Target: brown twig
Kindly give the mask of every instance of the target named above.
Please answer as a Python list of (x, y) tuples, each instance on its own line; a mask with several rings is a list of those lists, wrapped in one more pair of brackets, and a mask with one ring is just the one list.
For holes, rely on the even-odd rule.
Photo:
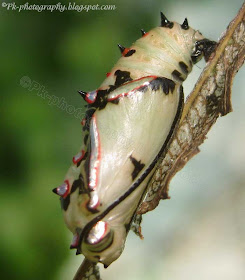
[(244, 3), (237, 15), (229, 25), (225, 33), (219, 42), (215, 52), (210, 59), (208, 63), (184, 106), (184, 109), (180, 124), (172, 141), (166, 155), (159, 165), (151, 181), (145, 198), (138, 210), (138, 214), (143, 214), (154, 209), (158, 204), (161, 199), (168, 198), (168, 191), (171, 178), (195, 155), (199, 152), (199, 147), (205, 139), (208, 132), (219, 116), (223, 116), (232, 111), (231, 100), (231, 90), (234, 76), (242, 65), (244, 61), (245, 47), (245, 5)]
[(80, 266), (73, 279), (74, 280), (88, 280), (92, 279), (95, 280), (100, 280), (99, 269), (96, 264), (91, 262), (87, 259), (85, 258)]

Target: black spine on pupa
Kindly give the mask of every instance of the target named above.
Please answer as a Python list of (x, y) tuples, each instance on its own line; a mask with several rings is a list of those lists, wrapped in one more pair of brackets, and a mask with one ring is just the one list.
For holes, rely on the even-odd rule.
[(171, 28), (170, 29), (173, 27), (173, 24), (174, 26), (173, 22), (169, 21), (163, 13), (161, 11), (160, 15), (161, 13), (161, 27)]
[(189, 29), (189, 26), (187, 18), (185, 18), (185, 19), (181, 26), (182, 29), (187, 30)]

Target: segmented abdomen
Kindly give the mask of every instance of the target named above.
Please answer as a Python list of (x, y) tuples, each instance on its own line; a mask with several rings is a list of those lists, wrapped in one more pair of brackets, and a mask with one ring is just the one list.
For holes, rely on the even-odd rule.
[[(150, 75), (154, 75), (171, 79), (179, 83), (183, 82), (192, 68), (192, 62), (190, 58), (193, 51), (193, 46), (188, 43), (190, 40), (194, 40), (196, 32), (190, 28), (187, 30), (182, 29), (179, 24), (174, 22), (173, 28), (170, 30), (166, 28), (157, 27), (146, 33), (129, 48), (125, 48), (121, 47), (122, 56), (117, 63), (112, 69), (107, 78), (101, 85), (100, 89), (108, 88), (109, 85), (115, 85), (115, 76), (117, 77), (117, 71), (124, 72), (124, 80), (133, 80)], [(204, 37), (199, 34), (200, 39)], [(125, 76), (127, 72), (128, 77)]]

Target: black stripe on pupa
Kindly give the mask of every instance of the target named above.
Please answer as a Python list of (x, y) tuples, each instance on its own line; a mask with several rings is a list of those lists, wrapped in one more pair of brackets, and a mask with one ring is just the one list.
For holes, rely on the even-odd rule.
[(131, 175), (133, 180), (137, 177), (141, 170), (144, 168), (145, 164), (143, 162), (142, 164), (140, 160), (138, 160), (140, 161), (136, 160), (132, 155), (129, 157), (131, 161), (134, 166), (134, 169)]
[(165, 155), (167, 147), (180, 119), (183, 107), (184, 101), (183, 89), (182, 85), (180, 85), (179, 96), (179, 102), (177, 112), (168, 135), (164, 143), (159, 152), (152, 162), (146, 169), (143, 173), (122, 196), (117, 199), (109, 206), (107, 208), (104, 212), (100, 214), (87, 223), (85, 227), (84, 227), (79, 239), (79, 247), (80, 247), (83, 239), (95, 224), (102, 219), (119, 204), (127, 198), (132, 192), (138, 188), (138, 187), (145, 179), (153, 169), (158, 161), (160, 157), (162, 157)]
[(175, 70), (172, 72), (172, 77), (173, 75), (174, 79), (181, 81), (179, 82), (182, 82), (185, 80), (181, 77), (181, 73), (179, 71)]
[(161, 86), (163, 92), (167, 95), (169, 94), (169, 92), (173, 93), (176, 85), (174, 81), (166, 78), (157, 78), (150, 82), (150, 86), (152, 90), (156, 91), (160, 89)]
[(115, 74), (114, 74), (116, 77), (115, 85), (116, 87), (121, 85), (127, 82), (132, 81), (132, 78), (130, 76), (130, 72), (126, 71), (116, 70)]
[(78, 187), (79, 189), (79, 194), (86, 193), (87, 193), (87, 190), (85, 190), (83, 178), (81, 174), (80, 174), (78, 179), (73, 182), (70, 193), (68, 194), (66, 198), (60, 198), (61, 204), (62, 209), (65, 211), (68, 209), (70, 202), (70, 195), (74, 192), (75, 192)]
[(136, 51), (137, 50), (132, 49), (128, 51), (124, 56), (124, 57), (128, 57), (133, 55)]
[(188, 66), (182, 61), (180, 61), (179, 64), (180, 67), (183, 72), (183, 73), (187, 75), (189, 71), (188, 70)]

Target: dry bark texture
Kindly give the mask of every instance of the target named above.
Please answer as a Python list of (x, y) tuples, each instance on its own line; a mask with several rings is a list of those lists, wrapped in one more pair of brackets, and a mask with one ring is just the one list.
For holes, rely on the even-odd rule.
[(208, 132), (219, 116), (223, 116), (232, 111), (231, 98), (231, 90), (234, 76), (242, 65), (244, 61), (245, 45), (245, 6), (244, 4), (237, 16), (229, 25), (225, 33), (218, 43), (216, 50), (211, 57), (195, 87), (189, 96), (185, 106), (181, 121), (175, 136), (170, 144), (169, 149), (166, 155), (159, 165), (153, 177), (144, 200), (138, 210), (138, 214), (143, 214), (155, 208), (158, 204), (160, 199), (164, 199), (168, 198), (169, 183), (171, 179), (188, 161), (191, 158), (199, 152), (199, 147), (205, 139)]

